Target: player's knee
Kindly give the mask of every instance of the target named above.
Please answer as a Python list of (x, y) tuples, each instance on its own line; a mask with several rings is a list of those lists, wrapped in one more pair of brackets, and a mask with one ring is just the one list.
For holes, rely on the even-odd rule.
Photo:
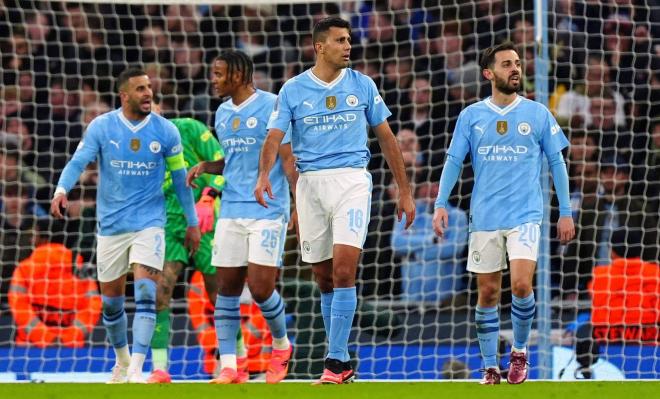
[(491, 307), (496, 306), (499, 301), (499, 296), (500, 290), (498, 286), (492, 285), (482, 285), (479, 289), (479, 304), (484, 305)]
[(324, 293), (331, 292), (332, 292), (334, 287), (333, 282), (332, 275), (330, 275), (315, 273), (315, 275), (314, 276), (320, 291)]
[(248, 287), (253, 299), (258, 303), (262, 303), (269, 299), (272, 294), (274, 290), (274, 285), (272, 286), (265, 284), (252, 284), (248, 281)]
[(522, 298), (526, 298), (531, 294), (532, 290), (532, 286), (531, 282), (523, 281), (512, 281), (512, 294), (517, 297)]

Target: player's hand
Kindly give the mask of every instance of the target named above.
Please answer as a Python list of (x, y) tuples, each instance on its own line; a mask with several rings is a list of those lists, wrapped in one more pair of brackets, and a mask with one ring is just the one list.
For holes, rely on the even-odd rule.
[(199, 187), (193, 181), (198, 178), (198, 177), (205, 173), (206, 166), (206, 162), (203, 161), (189, 169), (186, 178), (186, 185), (190, 187), (197, 188)]
[(433, 228), (435, 232), (438, 237), (443, 238), (445, 229), (448, 227), (448, 211), (444, 208), (437, 208), (434, 213), (432, 222)]
[(187, 228), (184, 242), (184, 246), (189, 250), (190, 255), (192, 255), (199, 249), (201, 238), (200, 228), (196, 226), (192, 227)]
[(68, 202), (66, 194), (60, 193), (55, 195), (51, 202), (50, 211), (53, 216), (60, 219), (64, 217), (63, 212), (68, 206)]
[(408, 229), (412, 224), (415, 218), (416, 209), (414, 201), (411, 194), (407, 193), (399, 196), (399, 202), (397, 208), (397, 213), (398, 221), (401, 222), (404, 212), (406, 216), (406, 222), (405, 229)]
[(199, 200), (196, 204), (195, 207), (199, 222), (200, 233), (203, 234), (207, 232), (212, 231), (214, 227), (215, 217), (215, 198), (209, 194), (213, 189), (210, 187), (206, 187), (203, 192)]
[(274, 196), (272, 192), (272, 188), (271, 184), (267, 175), (262, 175), (260, 174), (258, 178), (257, 183), (254, 190), (254, 194), (255, 198), (260, 205), (268, 209), (268, 206), (266, 200), (263, 193), (265, 191), (270, 199), (274, 199)]
[(558, 237), (561, 243), (565, 244), (573, 239), (575, 235), (575, 229), (573, 220), (571, 216), (565, 216), (559, 218), (557, 225), (557, 229)]

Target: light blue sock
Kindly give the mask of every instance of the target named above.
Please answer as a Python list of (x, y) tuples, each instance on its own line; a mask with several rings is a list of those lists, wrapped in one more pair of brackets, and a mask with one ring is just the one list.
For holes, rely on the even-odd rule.
[(135, 281), (135, 297), (136, 309), (132, 327), (133, 337), (133, 353), (147, 354), (148, 353), (156, 322), (156, 281), (144, 278)]
[(124, 309), (125, 298), (124, 296), (112, 297), (102, 296), (102, 304), (103, 323), (106, 328), (108, 339), (111, 344), (114, 348), (121, 348), (127, 346), (127, 316)]
[(521, 350), (526, 349), (527, 344), (536, 309), (534, 293), (533, 292), (525, 298), (520, 298), (514, 295), (512, 297), (511, 321), (512, 321), (514, 343), (513, 344), (514, 348)]
[(282, 338), (286, 336), (287, 329), (286, 331), (285, 307), (281, 297), (276, 289), (274, 290), (271, 296), (267, 300), (262, 303), (257, 303), (260, 309), (269, 326), (271, 333), (274, 338)]
[(329, 349), (328, 358), (336, 359), (344, 362), (349, 361), (347, 345), (357, 304), (356, 286), (347, 288), (335, 288), (331, 308), (331, 321), (329, 339)]
[(236, 355), (236, 338), (240, 324), (240, 296), (225, 296), (218, 294), (216, 301), (214, 314), (216, 334), (217, 333), (219, 353), (222, 355)]
[(331, 318), (331, 309), (333, 298), (334, 292), (330, 292), (328, 293), (321, 293), (321, 312), (323, 319), (326, 334), (326, 338), (330, 336)]
[(480, 349), (484, 363), (484, 368), (498, 368), (497, 357), (499, 338), (499, 325), (500, 323), (498, 309), (497, 307), (485, 307), (476, 306), (475, 318)]

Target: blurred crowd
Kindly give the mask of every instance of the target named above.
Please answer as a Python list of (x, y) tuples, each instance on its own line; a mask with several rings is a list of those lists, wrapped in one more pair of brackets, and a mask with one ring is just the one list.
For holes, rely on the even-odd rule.
[[(118, 106), (113, 79), (128, 66), (142, 65), (167, 117), (191, 116), (213, 127), (214, 113), (221, 100), (214, 95), (210, 82), (210, 63), (223, 49), (236, 48), (244, 51), (254, 59), (256, 86), (277, 93), (283, 82), (314, 64), (311, 30), (315, 21), (327, 15), (340, 15), (350, 20), (353, 27), (352, 67), (373, 78), (393, 114), (389, 121), (396, 132), (417, 197), (420, 221), (413, 229), (414, 238), (396, 226), (391, 177), (384, 172), (384, 161), (374, 139), (370, 167), (374, 177), (373, 215), (360, 274), (361, 295), (429, 301), (454, 301), (470, 286), (465, 272), (466, 226), (473, 175), (468, 161), (452, 199), (456, 223), (448, 241), (439, 244), (428, 224), (444, 158), (458, 114), (465, 107), (488, 95), (490, 88), (481, 77), (477, 59), (482, 50), (507, 38), (517, 44), (525, 75), (522, 95), (534, 99), (536, 49), (532, 1), (479, 0), (474, 2), (415, 0), (372, 0), (268, 6), (79, 4), (74, 2), (2, 0), (0, 4), (0, 92), (1, 274), (0, 305), (6, 306), (6, 293), (14, 268), (32, 253), (36, 220), (43, 216), (62, 168), (77, 146), (91, 119)], [(638, 237), (646, 260), (658, 262), (658, 216), (660, 144), (660, 6), (656, 0), (549, 0), (550, 106), (572, 144), (566, 156), (571, 184), (571, 197), (578, 239), (563, 247), (553, 240), (550, 251), (554, 294), (577, 298), (585, 292), (595, 266), (610, 264), (610, 236), (621, 229)], [(69, 198), (66, 244), (90, 264), (94, 261), (94, 215), (97, 175), (92, 166)], [(431, 278), (449, 274), (446, 280)]]

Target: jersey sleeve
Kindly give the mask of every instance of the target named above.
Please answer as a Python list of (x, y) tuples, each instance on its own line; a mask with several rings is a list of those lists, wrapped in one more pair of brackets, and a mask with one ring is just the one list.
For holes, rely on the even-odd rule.
[(542, 123), (540, 143), (542, 149), (546, 156), (550, 156), (561, 151), (568, 146), (569, 142), (558, 123), (548, 109), (542, 106), (544, 115), (541, 119)]
[(281, 145), (288, 144), (292, 143), (291, 142), (291, 138), (292, 132), (291, 126), (290, 124), (288, 128), (285, 132), (285, 135), (281, 142)]
[(267, 129), (275, 128), (285, 132), (289, 130), (293, 116), (293, 111), (289, 102), (289, 92), (292, 88), (292, 84), (285, 84), (281, 89), (276, 99), (267, 125)]
[(470, 149), (470, 121), (468, 108), (460, 113), (452, 137), (448, 151), (448, 154), (456, 158), (462, 163)]
[(166, 144), (163, 149), (167, 167), (171, 172), (181, 169), (185, 169), (185, 162), (183, 154), (183, 149), (180, 135), (176, 127), (173, 123), (166, 121), (164, 124), (164, 129), (166, 129), (168, 139)]
[(384, 122), (392, 114), (384, 102), (373, 80), (365, 76), (367, 87), (367, 104), (366, 115), (367, 123), (371, 126), (377, 126)]
[(102, 133), (103, 125), (102, 120), (97, 118), (91, 122), (82, 140), (79, 144), (71, 159), (67, 164), (61, 174), (57, 187), (64, 189), (65, 192), (69, 192), (72, 189), (82, 172), (89, 163), (95, 161), (101, 149), (101, 142), (100, 137)]

